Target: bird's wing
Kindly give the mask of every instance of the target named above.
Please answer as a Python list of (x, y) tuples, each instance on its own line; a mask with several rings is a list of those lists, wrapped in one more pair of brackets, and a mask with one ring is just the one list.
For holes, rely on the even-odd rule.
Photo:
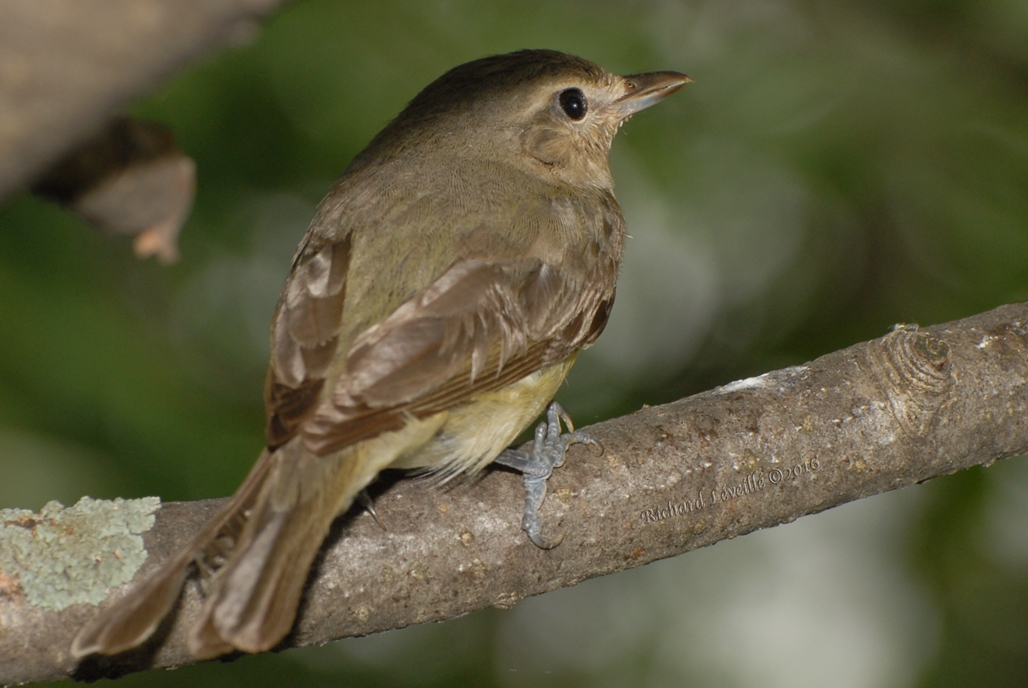
[(457, 261), (424, 292), (406, 302), (391, 315), (357, 337), (346, 358), (346, 369), (332, 393), (303, 428), (305, 444), (319, 454), (389, 430), (400, 429), (408, 416), (422, 418), (458, 405), (482, 393), (500, 389), (536, 371), (563, 360), (596, 339), (606, 324), (613, 298), (613, 279), (603, 285), (574, 279), (534, 257), (505, 265), (472, 260)]
[(605, 326), (613, 300), (618, 257), (612, 255), (597, 262), (593, 273), (575, 274), (533, 257), (499, 262), (460, 258), (427, 287), (400, 304), (392, 313), (354, 338), (345, 356), (345, 367), (329, 389), (323, 389), (338, 342), (350, 249), (346, 240), (298, 256), (291, 282), (281, 300), (273, 329), (273, 353), (267, 388), (269, 444), (278, 446), (300, 431), (309, 450), (320, 455), (403, 426), (408, 417), (422, 418), (458, 405), (482, 393), (498, 389), (567, 357), (594, 341)]
[(296, 434), (302, 421), (311, 415), (319, 400), (331, 364), (338, 348), (351, 255), (351, 236), (348, 232), (338, 241), (312, 248), (307, 240), (302, 243), (294, 258), (289, 277), (280, 297), (272, 325), (271, 360), (265, 386), (265, 400), (267, 420), (266, 435), (271, 449), (283, 444)]

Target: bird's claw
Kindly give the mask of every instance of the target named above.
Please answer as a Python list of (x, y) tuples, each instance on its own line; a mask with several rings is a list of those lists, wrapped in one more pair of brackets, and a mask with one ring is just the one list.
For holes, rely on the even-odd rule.
[(374, 506), (373, 500), (365, 488), (358, 493), (357, 498), (362, 507), (367, 511), (382, 530), (388, 532), (388, 529), (380, 519)]
[[(552, 402), (547, 411), (547, 422), (537, 425), (532, 449), (528, 452), (511, 449), (506, 450), (497, 458), (497, 462), (522, 472), (525, 480), (526, 498), (522, 526), (531, 541), (542, 549), (548, 550), (557, 547), (563, 539), (563, 533), (554, 543), (542, 536), (539, 509), (546, 495), (546, 482), (554, 469), (563, 465), (568, 447), (577, 443), (590, 444), (602, 450), (601, 444), (582, 431), (575, 431), (570, 415), (556, 402)], [(561, 434), (561, 421), (566, 426), (569, 432)]]

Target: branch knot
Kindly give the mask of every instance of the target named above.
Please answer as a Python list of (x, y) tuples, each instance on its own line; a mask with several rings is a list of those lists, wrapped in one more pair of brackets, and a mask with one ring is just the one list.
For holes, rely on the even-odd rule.
[(888, 400), (895, 419), (906, 432), (922, 437), (926, 435), (934, 418), (946, 400), (953, 385), (952, 364), (949, 345), (941, 338), (931, 333), (920, 331), (916, 324), (894, 326), (893, 332), (868, 344), (867, 358), (876, 381)]

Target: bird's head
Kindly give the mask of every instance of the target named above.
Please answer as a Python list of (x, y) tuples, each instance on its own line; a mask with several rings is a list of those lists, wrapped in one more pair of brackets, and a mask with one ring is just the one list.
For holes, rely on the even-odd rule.
[(685, 74), (668, 71), (619, 76), (581, 58), (551, 50), (526, 50), (483, 58), (453, 68), (421, 91), (395, 120), (379, 134), (361, 157), (440, 153), (511, 163), (572, 186), (608, 188), (612, 186), (607, 157), (614, 137), (621, 125), (635, 113), (656, 103), (691, 81)]

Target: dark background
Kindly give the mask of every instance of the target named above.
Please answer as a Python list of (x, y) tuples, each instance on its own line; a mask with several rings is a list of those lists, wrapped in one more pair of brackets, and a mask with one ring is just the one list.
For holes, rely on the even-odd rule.
[[(620, 73), (665, 69), (687, 71), (697, 82), (627, 125), (615, 142), (611, 165), (631, 235), (613, 318), (604, 338), (581, 358), (559, 397), (581, 425), (814, 357), (884, 333), (896, 322), (937, 323), (1028, 298), (1028, 8), (1024, 0), (935, 1), (486, 2), (337, 2), (305, 0), (272, 17), (255, 42), (188, 69), (131, 112), (173, 125), (181, 147), (198, 161), (198, 203), (181, 236), (182, 261), (170, 268), (133, 258), (128, 240), (105, 238), (62, 210), (21, 195), (0, 209), (0, 507), (40, 508), (49, 499), (157, 495), (169, 501), (231, 494), (262, 447), (262, 391), (270, 316), (294, 248), (321, 197), (352, 156), (423, 86), (456, 63), (529, 46), (577, 53)], [(1016, 459), (872, 499), (671, 560), (449, 622), (314, 648), (127, 677), (122, 685), (625, 686), (1028, 686), (1028, 467)]]

